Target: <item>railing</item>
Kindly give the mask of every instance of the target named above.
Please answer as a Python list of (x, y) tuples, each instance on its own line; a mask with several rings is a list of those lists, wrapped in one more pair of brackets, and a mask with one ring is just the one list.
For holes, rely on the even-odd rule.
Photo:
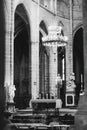
[[(24, 130), (22, 129), (26, 130), (24, 129), (29, 130), (69, 130), (71, 127), (70, 125), (63, 125), (57, 124), (51, 125), (47, 125), (39, 123), (35, 123), (29, 124), (30, 123), (26, 124), (27, 123), (24, 124), (20, 123), (16, 123), (15, 125), (17, 129), (18, 130)], [(73, 128), (74, 127), (72, 127), (72, 128)]]

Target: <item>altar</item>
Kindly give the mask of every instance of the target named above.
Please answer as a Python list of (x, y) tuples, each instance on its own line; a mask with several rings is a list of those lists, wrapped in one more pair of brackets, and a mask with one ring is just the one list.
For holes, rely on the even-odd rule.
[(48, 109), (61, 108), (62, 107), (62, 103), (61, 99), (31, 99), (29, 106), (30, 104), (30, 108), (37, 109)]

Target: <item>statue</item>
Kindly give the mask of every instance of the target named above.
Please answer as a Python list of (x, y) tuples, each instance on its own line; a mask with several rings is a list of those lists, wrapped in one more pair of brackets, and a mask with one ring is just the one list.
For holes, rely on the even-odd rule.
[(75, 91), (76, 86), (75, 83), (75, 76), (73, 72), (72, 74), (71, 72), (70, 77), (68, 84), (66, 88), (67, 91)]
[(14, 103), (13, 102), (15, 101), (13, 101), (15, 94), (15, 90), (16, 90), (14, 85), (10, 85), (9, 87), (8, 85), (8, 102)]

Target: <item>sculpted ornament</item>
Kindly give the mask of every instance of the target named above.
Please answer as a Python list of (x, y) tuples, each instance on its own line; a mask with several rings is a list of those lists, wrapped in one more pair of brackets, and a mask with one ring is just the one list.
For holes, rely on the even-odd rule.
[(73, 72), (72, 74), (71, 72), (70, 77), (66, 90), (69, 91), (75, 91), (76, 86), (75, 83), (75, 76)]

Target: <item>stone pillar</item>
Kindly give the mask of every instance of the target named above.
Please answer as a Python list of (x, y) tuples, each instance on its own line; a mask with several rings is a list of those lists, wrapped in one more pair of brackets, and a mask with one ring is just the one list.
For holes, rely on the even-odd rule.
[(81, 96), (80, 97), (79, 105), (78, 106), (78, 110), (75, 116), (75, 130), (87, 130), (87, 0), (83, 0), (83, 19), (84, 33), (84, 44), (83, 42), (84, 48), (84, 82), (85, 94)]
[(56, 84), (57, 84), (56, 80), (57, 76), (57, 46), (55, 47), (50, 47), (50, 57), (49, 70), (49, 74), (50, 88), (50, 93), (53, 97), (57, 97), (57, 89)]
[(53, 0), (51, 0), (50, 8), (52, 12), (53, 10)]
[(55, 7), (55, 13), (57, 16), (57, 0), (55, 0), (55, 5), (54, 3)]
[(73, 5), (72, 0), (69, 0), (69, 4), (70, 8), (69, 10), (70, 14), (69, 27), (70, 28), (69, 31), (69, 38), (68, 45), (66, 47), (66, 87), (68, 84), (70, 75), (73, 71), (73, 33), (72, 35), (73, 31)]
[(72, 0), (70, 0), (70, 37), (69, 46), (69, 50), (70, 58), (69, 56), (70, 64), (70, 71), (68, 72), (72, 73), (73, 71), (73, 34), (72, 36), (73, 30), (73, 4)]
[(11, 1), (7, 2), (5, 0), (6, 5), (5, 10), (5, 22), (6, 26), (5, 27), (5, 85), (8, 84), (10, 84), (10, 42), (11, 28)]
[(6, 102), (10, 103), (14, 103), (14, 95), (15, 91), (14, 82), (14, 4), (12, 0), (8, 0), (10, 1), (5, 1), (5, 26), (6, 24), (5, 28), (6, 26), (5, 31), (5, 81), (4, 86), (5, 84), (6, 93), (7, 95), (5, 96), (10, 98), (6, 98)]
[(39, 42), (32, 42), (32, 49), (31, 47), (32, 51), (32, 70), (31, 68), (32, 76), (32, 89), (31, 87), (32, 91), (31, 89), (32, 99), (37, 99), (39, 96), (39, 47), (38, 49)]
[(31, 81), (32, 79), (31, 84), (31, 93), (32, 99), (37, 99), (39, 96), (39, 6), (38, 4), (37, 9), (33, 10), (35, 8), (32, 3), (31, 14)]
[(66, 47), (66, 64), (67, 62), (66, 69), (66, 86), (69, 80), (70, 74), (71, 73), (73, 72), (73, 34), (72, 36), (73, 30), (73, 7), (72, 0), (69, 0), (69, 1), (70, 11), (69, 9), (70, 14), (69, 27), (70, 28), (69, 31), (70, 29), (69, 34), (69, 38), (68, 45)]

